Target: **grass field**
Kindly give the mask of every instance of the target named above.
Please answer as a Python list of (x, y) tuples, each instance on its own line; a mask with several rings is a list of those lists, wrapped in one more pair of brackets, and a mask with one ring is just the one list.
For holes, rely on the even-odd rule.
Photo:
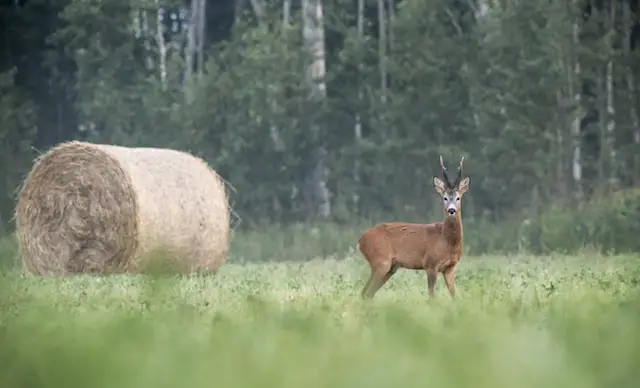
[(369, 270), (360, 256), (296, 263), (226, 264), (216, 277), (193, 276), (178, 279), (134, 277), (47, 279), (24, 276), (14, 269), (6, 269), (0, 276), (0, 387), (289, 387), (494, 387), (636, 387), (640, 378), (640, 257), (604, 257), (588, 254), (578, 257), (465, 257), (459, 267), (457, 283), (460, 298), (453, 303), (439, 277), (436, 300), (428, 301), (425, 273), (400, 270), (370, 302), (362, 302), (358, 296)]

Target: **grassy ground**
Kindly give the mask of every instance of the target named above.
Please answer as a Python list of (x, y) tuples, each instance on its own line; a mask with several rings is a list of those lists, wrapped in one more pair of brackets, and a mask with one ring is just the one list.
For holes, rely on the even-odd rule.
[(359, 293), (369, 271), (359, 256), (302, 263), (227, 264), (217, 276), (155, 279), (139, 277), (79, 278), (60, 280), (26, 277), (8, 268), (0, 276), (0, 387), (281, 387), (477, 387), (635, 387), (640, 377), (640, 297), (640, 257), (603, 257), (587, 255), (580, 257), (465, 257), (460, 265), (457, 281), (460, 299), (452, 303), (439, 277), (436, 300), (428, 301), (424, 273), (400, 270), (368, 304), (359, 300)]

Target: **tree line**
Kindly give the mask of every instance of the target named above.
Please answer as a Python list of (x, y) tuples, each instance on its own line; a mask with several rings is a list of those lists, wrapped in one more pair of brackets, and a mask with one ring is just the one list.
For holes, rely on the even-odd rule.
[(37, 154), (61, 141), (77, 139), (133, 146), (160, 146), (188, 150), (208, 161), (233, 187), (232, 202), (245, 227), (265, 222), (287, 223), (313, 219), (347, 223), (364, 218), (426, 221), (440, 216), (442, 210), (433, 191), (431, 176), (439, 173), (438, 156), (442, 154), (448, 164), (455, 164), (465, 155), (465, 173), (473, 178), (464, 206), (465, 219), (492, 224), (537, 219), (554, 203), (575, 206), (636, 187), (640, 178), (640, 123), (638, 97), (640, 24), (638, 1), (548, 0), (537, 2), (518, 0), (292, 0), (131, 0), (23, 0), (0, 6), (3, 38), (0, 42), (0, 176), (0, 219), (9, 231), (15, 191)]

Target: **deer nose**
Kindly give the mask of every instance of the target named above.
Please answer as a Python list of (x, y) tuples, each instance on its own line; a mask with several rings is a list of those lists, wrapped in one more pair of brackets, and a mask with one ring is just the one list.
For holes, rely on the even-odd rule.
[(453, 207), (448, 208), (447, 210), (450, 215), (454, 215), (456, 213), (456, 209)]

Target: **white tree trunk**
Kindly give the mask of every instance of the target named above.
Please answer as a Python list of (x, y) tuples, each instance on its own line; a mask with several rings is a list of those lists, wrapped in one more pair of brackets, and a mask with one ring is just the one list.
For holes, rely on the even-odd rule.
[(155, 68), (155, 62), (153, 56), (151, 55), (153, 51), (151, 46), (150, 37), (150, 31), (147, 10), (143, 8), (140, 12), (140, 21), (141, 25), (140, 29), (143, 42), (144, 51), (145, 59), (145, 68), (149, 71), (153, 71)]
[(156, 42), (158, 50), (159, 60), (159, 70), (162, 90), (167, 90), (167, 67), (166, 63), (167, 59), (167, 48), (163, 33), (163, 17), (162, 10), (159, 3), (159, 0), (155, 0), (156, 10)]
[[(564, 112), (558, 112), (556, 119), (556, 131), (555, 154), (556, 165), (555, 180), (558, 184), (554, 189), (558, 189), (562, 195), (566, 195), (566, 178), (565, 180), (566, 172), (565, 149), (565, 140), (564, 125), (561, 125)], [(566, 99), (563, 90), (558, 90), (556, 97), (558, 107), (562, 106), (562, 102)], [(564, 61), (561, 65), (565, 65)]]
[(599, 128), (599, 136), (600, 150), (597, 162), (597, 181), (600, 186), (606, 186), (608, 182), (606, 175), (606, 168), (608, 156), (608, 145), (607, 122), (607, 101), (606, 78), (607, 68), (606, 64), (595, 64), (596, 77), (595, 78), (598, 116)]
[[(478, 98), (474, 89), (474, 86), (469, 83), (469, 97), (472, 104), (473, 120), (476, 129), (480, 134), (481, 128), (481, 121), (478, 112)], [(488, 12), (488, 8), (485, 3), (485, 0), (478, 0), (478, 4), (473, 10), (476, 23), (484, 23)], [(463, 73), (467, 79), (471, 80), (469, 65), (465, 62), (463, 65)], [(501, 104), (500, 112), (502, 116), (506, 115), (506, 110), (505, 106)], [(462, 36), (462, 29), (457, 25), (458, 33)], [(482, 45), (483, 41), (479, 41), (477, 45)], [(501, 99), (498, 95), (498, 99), (501, 100)]]
[(617, 156), (616, 154), (615, 135), (616, 124), (615, 117), (614, 92), (614, 51), (613, 42), (611, 38), (615, 33), (616, 25), (616, 1), (610, 1), (609, 24), (607, 34), (607, 48), (610, 52), (606, 68), (606, 97), (607, 142), (607, 146), (609, 153), (609, 174), (610, 186), (614, 188), (617, 187), (618, 181)]
[(383, 103), (385, 103), (387, 98), (387, 53), (387, 36), (386, 31), (387, 27), (385, 7), (385, 0), (378, 0), (378, 18), (379, 38), (379, 64), (380, 78), (381, 98)]
[[(307, 75), (310, 88), (310, 101), (320, 104), (326, 97), (326, 83), (325, 78), (326, 74), (325, 43), (323, 8), (321, 0), (302, 0), (303, 40), (306, 52), (309, 58), (309, 63), (307, 69)], [(309, 192), (311, 203), (315, 208), (316, 215), (326, 219), (331, 213), (330, 195), (327, 183), (328, 175), (328, 151), (321, 138), (321, 143), (314, 152), (314, 167), (308, 179)], [(313, 131), (319, 134), (320, 128), (314, 123)]]
[(288, 27), (290, 23), (291, 8), (292, 2), (291, 0), (284, 0), (283, 3), (283, 26)]
[(389, 50), (393, 53), (394, 45), (393, 22), (395, 18), (395, 0), (388, 0), (388, 32)]
[[(625, 66), (625, 76), (627, 87), (627, 91), (629, 103), (629, 111), (633, 134), (633, 140), (637, 148), (640, 144), (640, 119), (637, 107), (637, 99), (636, 82), (632, 65), (632, 52), (631, 47), (633, 20), (634, 16), (629, 1), (622, 1), (623, 13), (623, 26), (625, 33), (623, 36), (624, 41), (623, 44), (624, 55), (627, 62)], [(640, 155), (634, 153), (633, 169), (637, 170), (640, 166)], [(633, 174), (634, 177), (638, 174)]]
[[(580, 31), (580, 26), (577, 19), (573, 26), (573, 46), (572, 59), (573, 65), (568, 74), (569, 93), (573, 96), (576, 114), (571, 125), (572, 142), (573, 146), (572, 165), (572, 175), (574, 186), (574, 194), (577, 199), (583, 199), (582, 164), (581, 131), (582, 102), (581, 89), (581, 69), (578, 52), (580, 41), (579, 37)], [(577, 1), (573, 3), (577, 5)]]
[(325, 83), (326, 69), (324, 24), (322, 0), (302, 0), (303, 12), (303, 39), (307, 53), (311, 59), (308, 69), (308, 76), (313, 86), (312, 91), (313, 97), (318, 100), (324, 99), (326, 92), (326, 83)]
[(251, 4), (255, 14), (259, 21), (263, 20), (265, 16), (265, 6), (263, 2), (263, 0), (251, 0)]
[[(357, 30), (359, 50), (358, 51), (361, 55), (363, 49), (364, 37), (364, 16), (365, 0), (358, 0), (357, 5)], [(359, 193), (360, 181), (360, 162), (358, 152), (356, 152), (353, 170), (353, 179), (355, 184), (355, 188), (352, 199), (354, 209), (358, 209), (360, 197)], [(360, 113), (356, 113), (354, 131), (354, 141), (357, 148), (360, 143), (362, 138), (362, 125)], [(360, 107), (363, 100), (362, 84), (362, 76), (363, 68), (362, 57), (359, 55), (358, 62), (358, 101)]]
[(197, 40), (198, 48), (197, 53), (198, 57), (197, 66), (197, 71), (200, 75), (203, 71), (204, 65), (204, 44), (206, 33), (206, 17), (205, 19), (206, 11), (206, 0), (198, 0), (199, 7), (198, 8), (198, 42)]
[(467, 0), (467, 3), (472, 10), (475, 16), (476, 20), (484, 18), (489, 12), (489, 6), (487, 2), (487, 0)]

